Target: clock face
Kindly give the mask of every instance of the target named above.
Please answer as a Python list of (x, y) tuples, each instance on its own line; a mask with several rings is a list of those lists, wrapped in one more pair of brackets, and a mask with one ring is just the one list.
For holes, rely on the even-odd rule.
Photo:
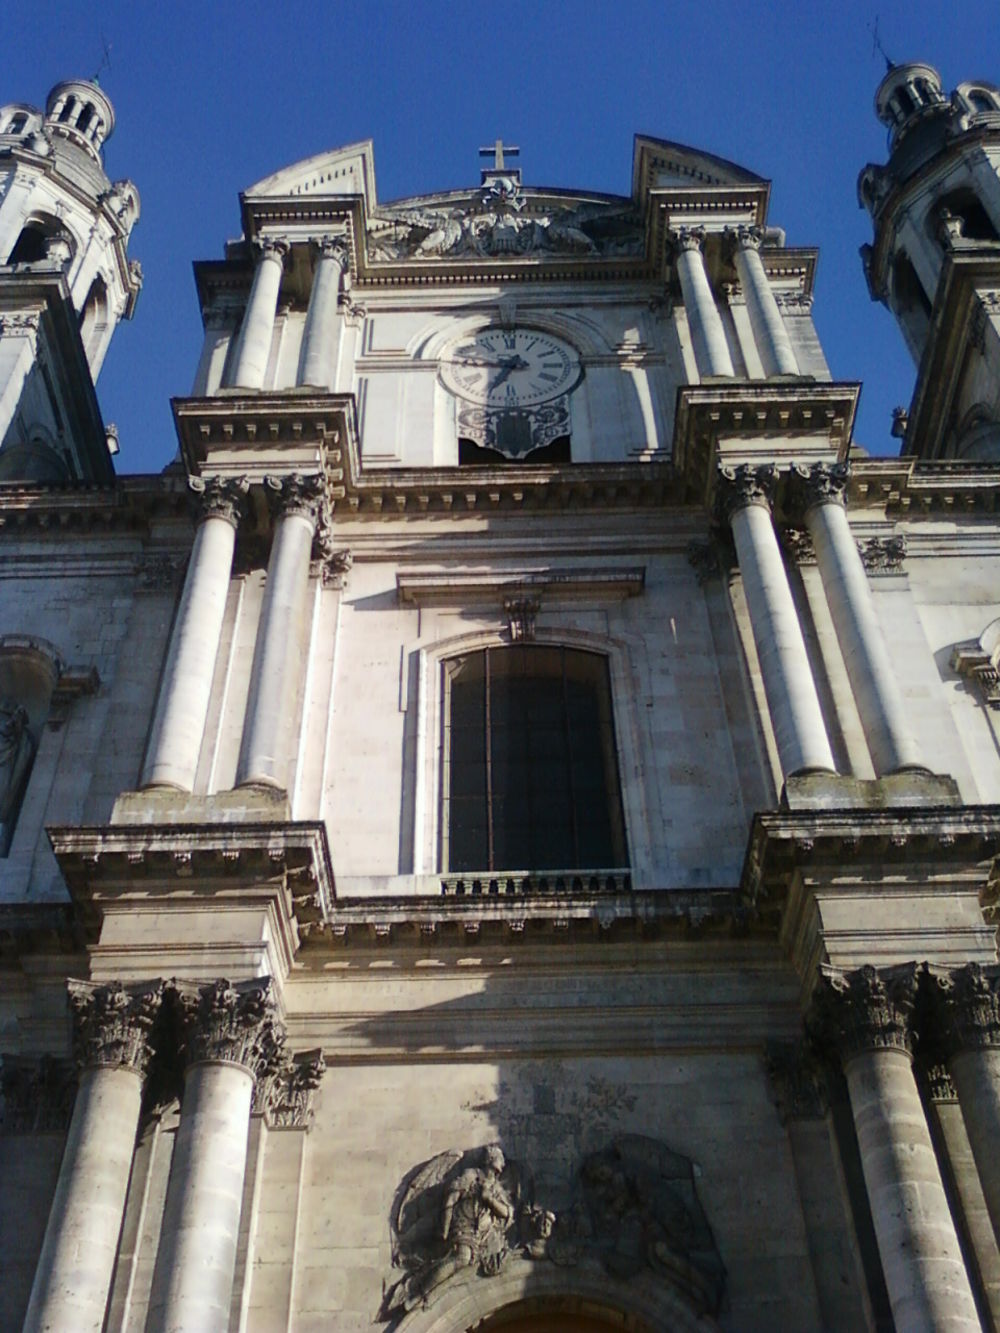
[(532, 329), (510, 329), (488, 328), (453, 345), (441, 362), (441, 378), (447, 388), (460, 397), (493, 410), (512, 410), (529, 408), (560, 396), (576, 385), (580, 372), (579, 364), (571, 351), (548, 335)]

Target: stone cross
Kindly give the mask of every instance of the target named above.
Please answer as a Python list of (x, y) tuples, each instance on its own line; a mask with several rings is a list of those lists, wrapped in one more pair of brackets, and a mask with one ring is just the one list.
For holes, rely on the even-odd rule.
[(492, 145), (480, 148), (479, 153), (480, 157), (494, 155), (494, 161), (493, 170), (499, 172), (505, 169), (505, 152), (511, 156), (518, 156), (520, 151), (518, 146), (505, 145), (502, 139), (498, 137)]

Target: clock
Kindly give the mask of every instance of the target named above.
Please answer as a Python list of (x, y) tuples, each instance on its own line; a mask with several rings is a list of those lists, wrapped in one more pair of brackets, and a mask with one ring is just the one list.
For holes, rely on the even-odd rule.
[(493, 412), (528, 411), (563, 395), (576, 386), (581, 374), (580, 363), (572, 350), (549, 335), (530, 328), (505, 329), (488, 327), (451, 345), (442, 359), (440, 369), (442, 383), (457, 397)]

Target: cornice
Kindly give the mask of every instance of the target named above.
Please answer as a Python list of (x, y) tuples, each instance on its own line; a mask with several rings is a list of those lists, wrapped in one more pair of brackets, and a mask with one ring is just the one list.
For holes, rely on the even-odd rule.
[(0, 488), (0, 528), (8, 534), (42, 532), (51, 537), (58, 532), (99, 534), (129, 532), (145, 535), (152, 520), (187, 516), (190, 502), (187, 480), (184, 476), (158, 474), (117, 478), (106, 484), (83, 482), (63, 484), (5, 482)]
[(754, 817), (741, 876), (740, 898), (747, 906), (766, 915), (780, 908), (793, 872), (809, 873), (811, 867), (837, 866), (839, 883), (847, 883), (854, 874), (859, 880), (873, 874), (890, 877), (918, 864), (923, 871), (938, 870), (952, 888), (959, 877), (986, 890), (995, 858), (1000, 851), (1000, 805), (911, 808), (758, 812)]
[(844, 462), (849, 451), (860, 388), (859, 384), (800, 380), (791, 382), (757, 381), (722, 382), (682, 387), (678, 390), (673, 455), (687, 501), (713, 507), (719, 462), (726, 440), (736, 441), (739, 457), (733, 456), (731, 462), (782, 462), (782, 455), (800, 444), (803, 456), (818, 451)]
[(494, 574), (429, 571), (399, 572), (396, 577), (398, 599), (402, 604), (417, 606), (452, 605), (465, 606), (482, 602), (492, 603), (515, 594), (543, 596), (561, 601), (582, 599), (590, 603), (625, 599), (641, 594), (645, 581), (645, 566), (588, 568), (576, 566), (552, 570), (506, 570)]
[[(301, 926), (329, 917), (337, 897), (325, 826), (322, 822), (268, 823), (233, 823), (219, 824), (160, 824), (50, 827), (46, 830), (81, 923), (91, 939), (98, 934), (105, 904), (134, 894), (145, 901), (149, 898), (231, 896), (254, 891), (273, 892), (276, 885)], [(293, 955), (295, 946), (291, 941), (287, 952)]]
[(994, 463), (972, 463), (948, 460), (927, 460), (905, 457), (892, 459), (851, 459), (851, 471), (847, 491), (848, 504), (854, 510), (871, 506), (892, 517), (991, 515), (997, 511), (997, 499), (1000, 494), (1000, 466)]

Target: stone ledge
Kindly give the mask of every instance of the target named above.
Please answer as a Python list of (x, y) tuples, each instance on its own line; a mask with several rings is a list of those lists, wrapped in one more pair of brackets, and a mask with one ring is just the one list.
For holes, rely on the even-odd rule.
[(290, 822), (290, 803), (285, 790), (255, 785), (209, 795), (194, 794), (172, 788), (162, 787), (122, 793), (115, 802), (110, 821), (112, 826), (186, 825), (282, 823)]
[(907, 770), (870, 780), (823, 772), (795, 774), (786, 780), (782, 798), (782, 807), (792, 811), (916, 809), (958, 807), (962, 803), (957, 783), (949, 776), (937, 775), (925, 770)]

